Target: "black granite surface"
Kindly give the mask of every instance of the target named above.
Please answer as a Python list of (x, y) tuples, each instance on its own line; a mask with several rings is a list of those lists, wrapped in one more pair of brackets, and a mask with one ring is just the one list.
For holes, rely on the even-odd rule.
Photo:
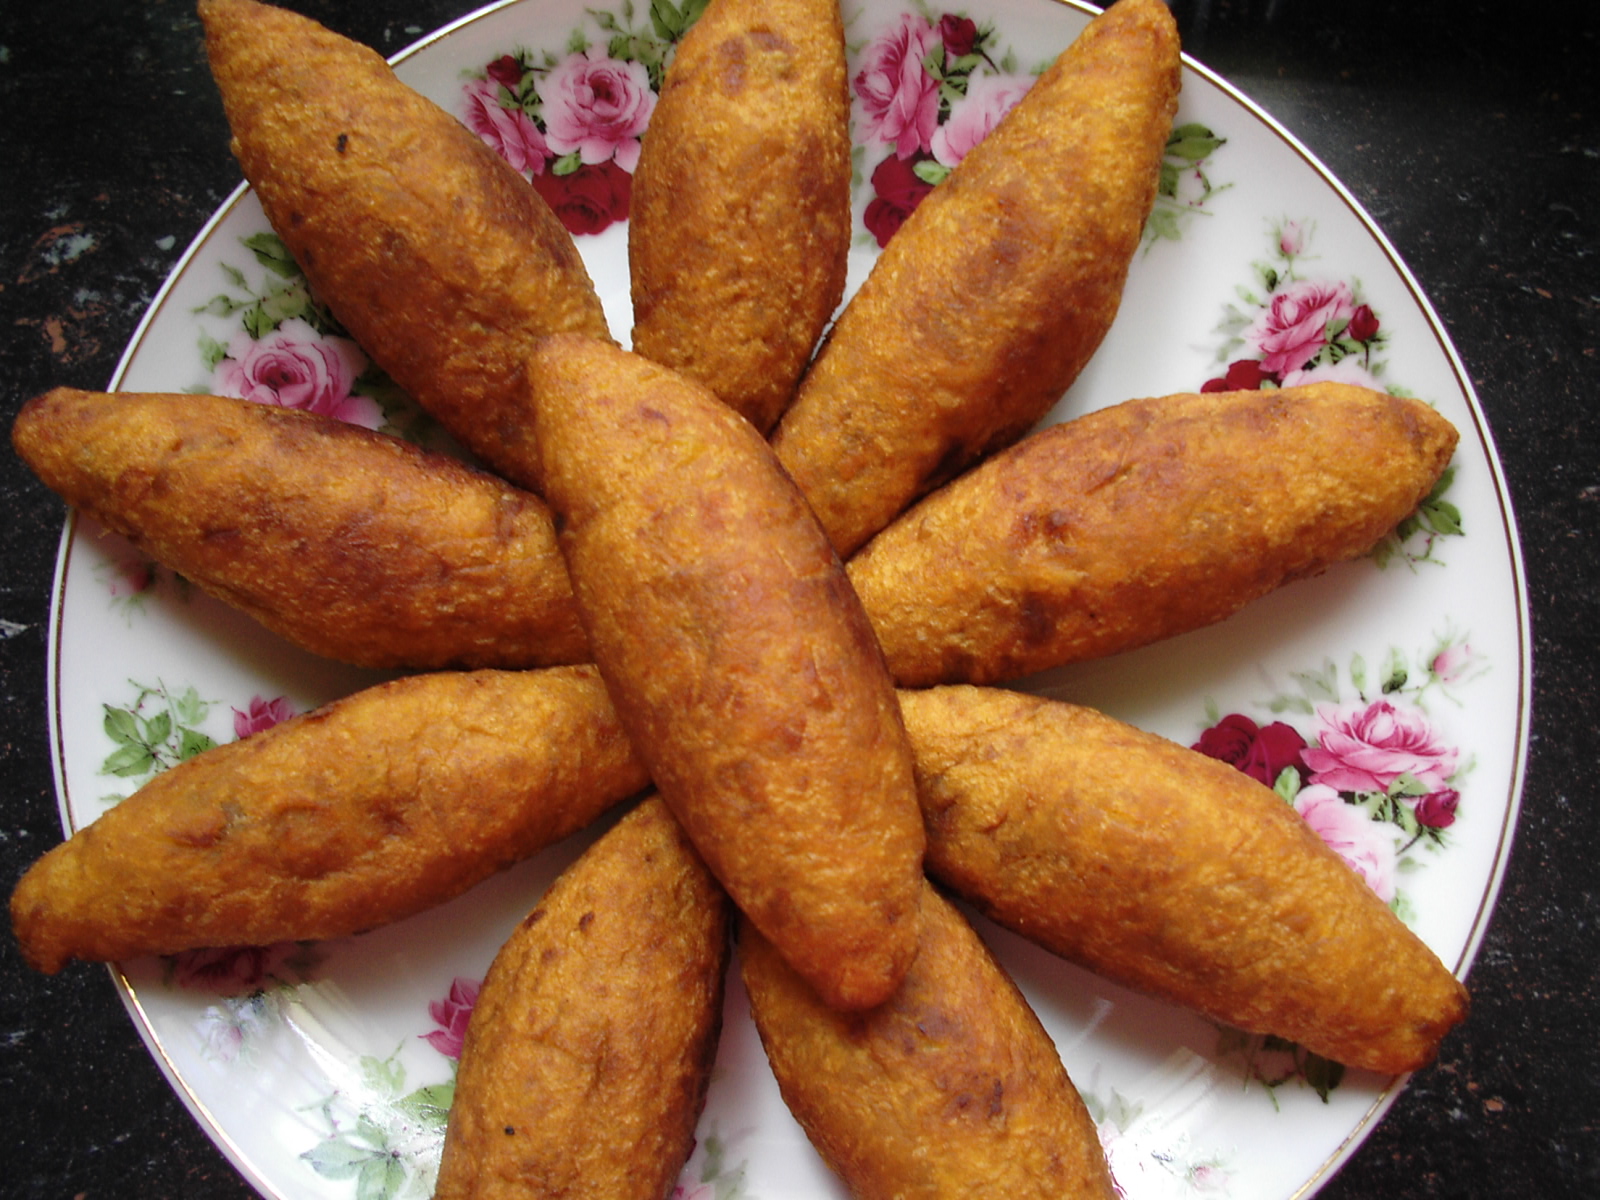
[[(1430, 296), (1465, 363), (1498, 444), (1519, 521), (1533, 618), (1535, 701), (1522, 816), (1499, 907), (1469, 978), (1474, 1013), (1322, 1195), (1334, 1200), (1374, 1197), (1600, 1196), (1600, 903), (1597, 892), (1600, 803), (1593, 766), (1600, 733), (1595, 673), (1600, 597), (1600, 109), (1594, 70), (1600, 39), (1594, 5), (1561, 19), (1553, 7), (1468, 0), (1177, 2), (1188, 50), (1262, 104), (1319, 155), (1376, 219)], [(15, 2), (0, 4), (0, 419), (49, 386), (103, 387), (148, 303), (191, 238), (238, 180), (189, 0)], [(102, 968), (77, 966), (49, 979), (24, 968), (8, 935), (0, 935), (0, 1197), (234, 1197), (252, 1194), (163, 1082)], [(5, 450), (0, 456), (0, 877), (5, 890), (60, 834), (48, 756), (44, 697), (48, 594), (64, 508)], [(449, 0), (295, 0), (292, 6), (389, 54), (472, 6)]]

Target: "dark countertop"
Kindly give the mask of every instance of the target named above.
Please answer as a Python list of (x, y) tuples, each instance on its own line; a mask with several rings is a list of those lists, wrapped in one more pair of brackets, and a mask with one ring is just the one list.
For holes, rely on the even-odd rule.
[[(1376, 219), (1431, 298), (1468, 369), (1500, 451), (1520, 526), (1533, 620), (1535, 695), (1522, 815), (1499, 906), (1469, 979), (1474, 1012), (1322, 1196), (1600, 1195), (1600, 913), (1593, 848), (1600, 839), (1600, 807), (1590, 773), (1600, 726), (1594, 672), (1600, 602), (1600, 100), (1595, 81), (1600, 25), (1592, 9), (1576, 23), (1495, 2), (1177, 2), (1188, 50), (1262, 104), (1315, 152)], [(25, 399), (54, 385), (102, 388), (149, 301), (194, 234), (239, 180), (189, 0), (59, 0), (0, 9), (0, 413), (7, 425)], [(27, 971), (8, 935), (0, 938), (0, 1091), (7, 1121), (0, 1147), (0, 1195), (8, 1197), (220, 1197), (252, 1194), (183, 1108), (150, 1059), (103, 968), (76, 966), (51, 979)], [(61, 837), (49, 762), (44, 694), (49, 590), (64, 508), (9, 452), (1, 455), (0, 748), (0, 881), (8, 891), (26, 866)], [(453, 0), (393, 0), (385, 5), (299, 0), (292, 6), (389, 54), (472, 6)]]

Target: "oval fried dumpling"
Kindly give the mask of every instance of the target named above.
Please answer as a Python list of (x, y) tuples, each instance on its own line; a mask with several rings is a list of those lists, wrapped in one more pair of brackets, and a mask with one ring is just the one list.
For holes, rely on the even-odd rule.
[(691, 1152), (717, 1046), (728, 945), (728, 902), (664, 803), (651, 796), (619, 821), (566, 870), (498, 952), (481, 987), (466, 1031), (434, 1200), (512, 1200), (560, 1196), (597, 1200), (662, 1200)]
[(739, 955), (757, 1029), (786, 1103), (823, 1159), (843, 1179), (855, 1200), (1108, 1200), (1115, 1194), (1094, 1124), (1048, 1036), (1020, 992), (959, 912), (929, 886), (923, 901), (923, 933), (917, 958), (894, 996), (865, 1014), (829, 1010), (748, 923), (740, 925)]
[(704, 388), (634, 353), (574, 335), (547, 338), (530, 363), (544, 479), (590, 645), (621, 718), (660, 791), (732, 898), (830, 1004), (868, 1008), (891, 993), (916, 950), (923, 836), (900, 711), (876, 641), (833, 551), (800, 495), (753, 426)]

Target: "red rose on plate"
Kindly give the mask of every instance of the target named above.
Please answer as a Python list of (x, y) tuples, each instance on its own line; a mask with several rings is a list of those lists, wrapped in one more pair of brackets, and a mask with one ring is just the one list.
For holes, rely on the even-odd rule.
[(631, 175), (611, 160), (597, 164), (580, 166), (571, 173), (560, 175), (549, 172), (532, 177), (532, 185), (557, 215), (566, 229), (573, 234), (596, 234), (628, 216), (631, 199)]
[(1436, 829), (1445, 829), (1454, 823), (1460, 799), (1459, 792), (1451, 787), (1442, 790), (1429, 793), (1419, 798), (1414, 805), (1413, 812), (1419, 824), (1427, 828)]
[(1378, 333), (1380, 326), (1378, 319), (1369, 305), (1361, 304), (1354, 311), (1347, 326), (1346, 331), (1350, 338), (1360, 343), (1370, 342)]
[(486, 68), (487, 75), (497, 83), (513, 92), (520, 86), (523, 74), (522, 66), (514, 56), (507, 54), (488, 64)]
[(976, 43), (978, 31), (975, 22), (969, 18), (946, 13), (940, 19), (938, 29), (946, 53), (953, 57), (961, 57), (971, 54)]
[(1302, 754), (1306, 746), (1304, 738), (1287, 723), (1274, 722), (1262, 727), (1243, 714), (1229, 714), (1203, 733), (1192, 749), (1225, 762), (1269, 787), (1273, 785), (1284, 769), (1291, 766), (1304, 770)]
[(916, 163), (929, 160), (927, 155), (919, 155), (910, 159), (902, 159), (894, 155), (889, 156), (874, 170), (871, 180), (875, 195), (863, 214), (863, 223), (881, 247), (885, 246), (909, 215), (932, 189), (932, 185), (915, 174)]
[(1209, 380), (1202, 386), (1201, 391), (1205, 393), (1247, 390), (1259, 390), (1265, 382), (1277, 382), (1273, 376), (1264, 370), (1260, 359), (1239, 359), (1230, 364), (1222, 376)]

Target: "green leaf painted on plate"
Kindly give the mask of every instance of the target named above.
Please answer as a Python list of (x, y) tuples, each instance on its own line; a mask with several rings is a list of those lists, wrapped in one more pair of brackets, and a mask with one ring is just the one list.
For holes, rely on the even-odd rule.
[(285, 278), (300, 278), (303, 274), (287, 247), (277, 235), (269, 232), (261, 232), (242, 239), (243, 245), (252, 252), (259, 263), (275, 274)]
[(182, 725), (191, 726), (204, 719), (211, 706), (211, 702), (203, 700), (195, 688), (191, 685), (171, 701), (175, 714)]
[(1301, 778), (1299, 770), (1293, 766), (1286, 766), (1278, 775), (1273, 786), (1276, 793), (1287, 802), (1292, 804), (1301, 787)]
[(207, 371), (214, 371), (216, 367), (227, 355), (226, 347), (220, 342), (202, 331), (199, 339), (202, 361)]
[(405, 1070), (394, 1055), (384, 1060), (370, 1055), (363, 1055), (359, 1061), (364, 1086), (368, 1089), (383, 1095), (396, 1095), (405, 1082)]
[(173, 723), (171, 715), (164, 710), (153, 715), (148, 721), (144, 722), (143, 739), (146, 743), (154, 745), (164, 742), (171, 735)]
[(200, 731), (185, 728), (180, 731), (179, 746), (179, 761), (185, 761), (218, 745), (214, 739)]
[(100, 767), (100, 773), (125, 778), (135, 777), (151, 773), (159, 766), (157, 759), (148, 747), (137, 744), (129, 744), (121, 747), (106, 758)]
[(103, 722), (103, 730), (115, 741), (121, 743), (137, 743), (139, 739), (139, 721), (132, 711), (105, 705), (105, 716)]
[(455, 1093), (455, 1081), (425, 1086), (409, 1093), (396, 1102), (396, 1108), (402, 1113), (424, 1124), (432, 1126), (442, 1126), (446, 1123)]
[(1176, 157), (1190, 164), (1198, 163), (1217, 151), (1226, 141), (1206, 126), (1196, 123), (1188, 123), (1172, 129), (1166, 148), (1166, 154), (1170, 157)]
[(357, 1200), (388, 1200), (396, 1195), (405, 1184), (407, 1175), (405, 1168), (392, 1154), (374, 1155), (361, 1164), (357, 1184)]

